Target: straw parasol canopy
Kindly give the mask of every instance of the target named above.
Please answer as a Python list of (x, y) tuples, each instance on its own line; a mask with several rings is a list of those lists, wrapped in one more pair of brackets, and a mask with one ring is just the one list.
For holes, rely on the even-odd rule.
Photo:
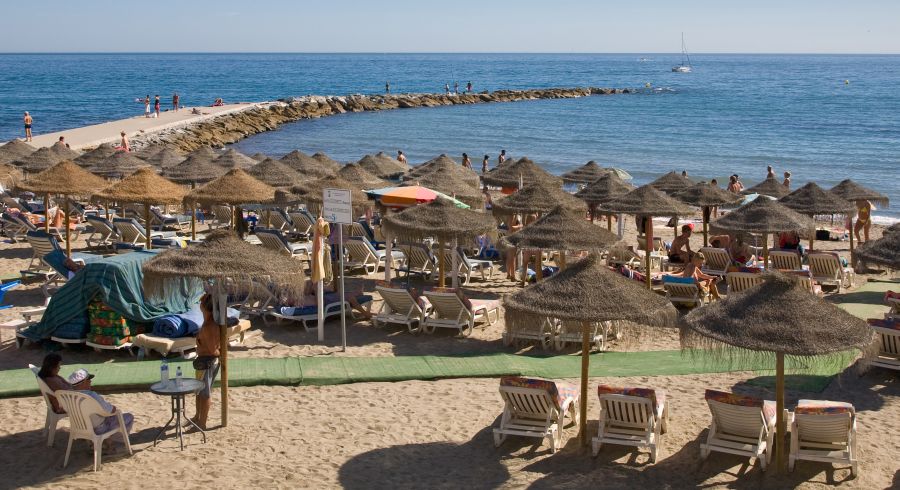
[(383, 229), (392, 236), (398, 238), (402, 241), (417, 241), (429, 237), (434, 237), (444, 242), (456, 239), (462, 241), (469, 241), (496, 228), (496, 224), (494, 220), (489, 214), (460, 208), (453, 204), (450, 200), (439, 198), (429, 203), (410, 207), (398, 213), (386, 215), (382, 220)]
[(177, 166), (186, 159), (185, 157), (173, 149), (165, 147), (155, 153), (151, 156), (144, 159), (146, 162), (158, 168), (165, 169)]
[(280, 161), (272, 159), (267, 159), (250, 168), (247, 172), (261, 181), (273, 187), (277, 187), (282, 188), (300, 184), (304, 180), (302, 176), (290, 167)]
[(845, 179), (828, 191), (848, 201), (870, 201), (881, 206), (886, 206), (890, 203), (888, 197), (878, 192), (862, 186), (849, 179)]
[(542, 183), (534, 182), (525, 186), (511, 194), (493, 202), (492, 211), (495, 216), (506, 216), (521, 213), (546, 213), (560, 206), (584, 212), (585, 208), (585, 203), (572, 195), (564, 191), (553, 183)]
[[(784, 355), (804, 358), (854, 349), (867, 353), (873, 341), (873, 332), (867, 323), (836, 306), (817, 297), (795, 277), (772, 273), (766, 275), (763, 283), (741, 292), (729, 294), (727, 298), (712, 305), (694, 310), (682, 318), (680, 322), (682, 348), (688, 349), (706, 349), (714, 359), (727, 359), (739, 363), (770, 359), (776, 368), (776, 396), (777, 434), (782, 438), (786, 431), (783, 415), (784, 403)], [(776, 462), (783, 467), (783, 438), (776, 445)]]
[(350, 163), (338, 170), (337, 175), (348, 182), (361, 189), (371, 189), (384, 187), (388, 185), (388, 182), (378, 177), (364, 168), (359, 164)]
[(188, 202), (198, 202), (206, 204), (228, 204), (232, 205), (255, 204), (262, 204), (274, 201), (275, 189), (252, 176), (240, 169), (232, 169), (222, 176), (197, 189), (192, 190), (184, 199)]
[(583, 214), (563, 207), (559, 206), (536, 221), (517, 232), (507, 237), (508, 241), (519, 248), (526, 248), (548, 250), (604, 250), (619, 241), (618, 236), (585, 220)]
[(89, 168), (93, 167), (112, 155), (118, 150), (110, 143), (105, 143), (81, 155), (73, 160), (77, 164), (85, 168)]
[(483, 176), (482, 180), (485, 184), (511, 188), (518, 188), (521, 180), (523, 185), (538, 182), (555, 185), (561, 185), (562, 180), (558, 177), (554, 176), (550, 174), (534, 162), (526, 157), (523, 157), (517, 160), (509, 160), (496, 167)]
[(789, 188), (783, 185), (783, 184), (773, 177), (767, 177), (765, 180), (749, 188), (743, 190), (742, 193), (746, 195), (753, 194), (754, 193), (777, 198), (783, 197), (790, 193)]
[(703, 227), (704, 246), (707, 246), (708, 236), (709, 213), (709, 208), (726, 205), (735, 204), (741, 201), (741, 196), (705, 182), (701, 182), (679, 192), (673, 194), (673, 197), (687, 204), (703, 208), (704, 212), (702, 213)]
[(312, 158), (318, 161), (326, 167), (336, 172), (341, 168), (341, 164), (338, 162), (332, 159), (325, 154), (321, 152), (317, 152), (312, 155)]
[(672, 171), (667, 173), (650, 183), (650, 185), (666, 193), (675, 193), (686, 189), (694, 185), (693, 181), (680, 173)]
[(605, 212), (654, 216), (688, 216), (694, 213), (693, 208), (673, 198), (651, 185), (645, 185), (626, 194), (607, 201), (600, 205), (600, 209)]
[(207, 160), (211, 161), (216, 159), (221, 155), (208, 146), (202, 146), (197, 149), (191, 152), (187, 156), (187, 158), (196, 161), (203, 160)]
[(409, 170), (409, 166), (389, 156), (382, 152), (380, 152), (375, 155), (366, 155), (357, 162), (361, 167), (378, 177), (384, 179), (390, 179), (398, 177)]
[(852, 214), (855, 210), (853, 203), (826, 191), (813, 182), (810, 182), (787, 195), (779, 199), (780, 203), (802, 214), (809, 216), (837, 214), (842, 215), (847, 215)]
[(233, 149), (229, 149), (223, 154), (214, 160), (214, 163), (227, 169), (238, 168), (246, 170), (257, 164), (257, 161)]
[(47, 147), (43, 147), (36, 150), (28, 155), (14, 161), (12, 163), (27, 172), (32, 173), (43, 171), (64, 160), (64, 159)]
[(583, 200), (589, 204), (600, 204), (615, 198), (623, 196), (636, 188), (632, 185), (627, 183), (614, 173), (608, 173), (595, 181), (587, 185), (582, 189), (574, 194), (576, 197)]
[(148, 144), (136, 152), (136, 155), (141, 158), (147, 160), (161, 151), (170, 147), (157, 142)]
[(147, 167), (138, 170), (133, 174), (95, 194), (98, 198), (126, 203), (159, 204), (165, 205), (181, 203), (187, 192), (185, 187), (174, 183), (158, 175), (153, 168)]
[(61, 160), (73, 160), (82, 154), (81, 153), (70, 148), (64, 143), (60, 142), (55, 142), (50, 148), (55, 154), (59, 156)]
[(451, 174), (459, 180), (465, 181), (472, 186), (477, 187), (480, 182), (480, 177), (474, 170), (462, 166), (445, 154), (442, 154), (435, 158), (413, 168), (403, 177), (403, 180), (417, 180), (430, 174), (436, 172), (442, 172), (446, 175)]
[(881, 265), (896, 270), (900, 269), (900, 231), (898, 231), (898, 225), (893, 225), (891, 229), (885, 230), (883, 237), (877, 240), (867, 242), (856, 249), (856, 257), (862, 260), (866, 265), (873, 264)]
[[(351, 200), (354, 210), (363, 210), (369, 208), (371, 204), (366, 194), (355, 184), (347, 181), (338, 176), (304, 182), (302, 185), (292, 187), (288, 190), (292, 195), (296, 197), (299, 201), (318, 206), (323, 205), (323, 198), (324, 190), (329, 188), (334, 189), (346, 189), (351, 191)], [(285, 194), (284, 198), (288, 199), (291, 197)]]
[(0, 163), (11, 163), (24, 158), (34, 152), (36, 148), (23, 141), (16, 139), (14, 139), (0, 146)]
[(711, 223), (713, 228), (730, 232), (769, 233), (773, 233), (791, 230), (806, 230), (811, 229), (815, 226), (811, 219), (775, 201), (762, 198), (753, 201), (740, 207)]
[(193, 160), (189, 158), (174, 166), (168, 167), (163, 167), (162, 172), (163, 176), (174, 182), (182, 184), (192, 184), (209, 182), (223, 175), (228, 171), (225, 168), (215, 164), (212, 160), (205, 160), (203, 159)]
[(90, 168), (91, 172), (109, 178), (122, 178), (136, 172), (139, 168), (152, 167), (149, 163), (128, 152), (118, 151)]
[(331, 167), (324, 165), (319, 161), (303, 153), (298, 150), (294, 150), (280, 159), (280, 161), (295, 171), (303, 177), (311, 179), (317, 179), (329, 176), (334, 175), (334, 171)]
[(484, 199), (481, 191), (476, 187), (470, 184), (470, 181), (465, 180), (457, 173), (450, 170), (442, 169), (438, 169), (419, 176), (412, 180), (408, 180), (401, 184), (401, 186), (423, 186), (448, 195), (453, 197), (471, 206), (480, 208), (483, 204)]
[(900, 222), (899, 222), (892, 225), (884, 230), (883, 235), (885, 236), (893, 234), (900, 234)]
[(266, 159), (270, 157), (264, 153), (258, 152), (254, 154), (250, 156), (250, 157), (258, 162)]
[(5, 187), (14, 187), (23, 177), (22, 171), (18, 168), (12, 165), (4, 163), (0, 163), (0, 184)]
[(561, 176), (564, 182), (571, 183), (579, 183), (588, 184), (596, 181), (600, 178), (611, 173), (611, 170), (602, 167), (593, 160), (592, 160), (577, 168), (565, 173)]

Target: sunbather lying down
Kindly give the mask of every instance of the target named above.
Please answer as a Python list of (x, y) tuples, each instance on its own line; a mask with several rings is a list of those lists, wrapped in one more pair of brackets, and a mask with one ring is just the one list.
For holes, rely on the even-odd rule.
[[(347, 289), (344, 293), (344, 300), (348, 302), (354, 311), (364, 318), (370, 320), (372, 316), (370, 312), (361, 304), (361, 300), (367, 299), (361, 287), (352, 289)], [(296, 305), (300, 307), (313, 309), (317, 306), (316, 289), (316, 283), (308, 280), (304, 286), (303, 297), (296, 301), (289, 297), (284, 304)], [(336, 289), (333, 281), (324, 285), (323, 290), (325, 294), (323, 300), (323, 304), (326, 305), (340, 301), (340, 296)], [(371, 301), (371, 296), (367, 298)]]

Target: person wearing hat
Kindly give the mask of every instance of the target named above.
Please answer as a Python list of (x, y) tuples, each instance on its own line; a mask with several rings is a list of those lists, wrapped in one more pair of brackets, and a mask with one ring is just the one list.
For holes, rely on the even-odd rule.
[[(109, 413), (114, 414), (119, 410), (113, 405), (107, 401), (99, 394), (92, 390), (92, 379), (95, 377), (85, 369), (78, 369), (69, 376), (67, 381), (72, 387), (72, 389), (89, 396), (98, 402), (103, 410)], [(91, 415), (91, 420), (96, 434), (103, 434), (118, 427), (118, 416), (112, 415), (105, 417), (97, 415)], [(122, 416), (126, 426), (126, 432), (130, 433), (133, 425), (134, 418), (132, 414), (125, 412)], [(118, 434), (114, 437), (122, 438)]]
[(692, 234), (693, 228), (693, 224), (684, 224), (681, 228), (682, 233), (673, 240), (668, 253), (669, 263), (687, 264), (692, 254), (689, 241)]

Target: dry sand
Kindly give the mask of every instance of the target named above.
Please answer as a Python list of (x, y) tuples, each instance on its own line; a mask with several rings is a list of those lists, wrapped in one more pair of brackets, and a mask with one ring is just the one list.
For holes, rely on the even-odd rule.
[[(78, 442), (68, 469), (61, 469), (67, 435), (65, 428), (58, 433), (56, 447), (47, 450), (42, 443), (44, 405), (39, 396), (0, 400), (0, 413), (8, 414), (0, 431), (0, 467), (5, 469), (0, 488), (68, 486), (74, 488), (124, 488), (158, 486), (239, 488), (253, 485), (264, 488), (349, 487), (353, 488), (566, 487), (694, 487), (699, 486), (758, 487), (775, 485), (810, 488), (838, 485), (853, 488), (887, 488), (900, 486), (900, 434), (893, 428), (900, 412), (896, 374), (875, 369), (860, 378), (851, 368), (822, 394), (789, 393), (789, 404), (802, 397), (851, 401), (859, 411), (859, 478), (849, 480), (849, 470), (840, 465), (800, 463), (795, 473), (776, 479), (736, 456), (713, 454), (706, 463), (699, 460), (699, 443), (710, 421), (702, 392), (707, 387), (771, 397), (766, 391), (743, 383), (751, 373), (592, 379), (591, 386), (601, 382), (667, 388), (672, 405), (670, 431), (664, 436), (660, 461), (650, 466), (646, 453), (612, 446), (595, 458), (577, 448), (576, 428), (566, 429), (567, 446), (556, 455), (526, 439), (513, 438), (494, 450), (490, 431), (502, 410), (496, 379), (470, 379), (321, 386), (232, 388), (230, 427), (211, 431), (205, 445), (196, 433), (187, 437), (188, 446), (183, 454), (171, 438), (154, 448), (151, 441), (168, 416), (168, 400), (146, 393), (118, 393), (107, 395), (112, 403), (135, 414), (134, 456), (108, 455), (99, 474), (91, 472), (87, 443)], [(328, 322), (324, 344), (295, 324), (267, 325), (257, 320), (245, 344), (231, 351), (233, 357), (277, 357), (303, 355), (387, 356), (528, 351), (535, 346), (502, 347), (503, 322), (476, 331), (470, 339), (460, 339), (449, 333), (413, 336), (398, 328), (377, 329), (362, 321), (349, 325), (347, 353), (338, 353), (339, 322)], [(0, 345), (0, 370), (39, 362), (45, 351), (33, 345), (16, 349), (7, 330)], [(26, 265), (31, 251), (26, 243), (0, 245), (0, 274), (14, 273)], [(18, 307), (0, 312), (0, 321), (16, 317), (21, 309), (40, 305), (42, 298), (35, 284), (9, 292), (7, 298)], [(501, 271), (485, 284), (476, 278), (468, 290), (474, 297), (497, 297), (516, 288)], [(65, 349), (65, 362), (129, 361), (126, 353), (96, 353), (89, 350)], [(674, 330), (642, 345), (614, 345), (613, 350), (666, 350), (679, 348)], [(370, 291), (383, 273), (350, 279)], [(817, 242), (817, 247), (847, 253), (847, 242)], [(596, 432), (597, 406), (595, 397), (590, 398), (589, 431)], [(218, 424), (218, 394), (216, 390), (211, 425)], [(658, 228), (657, 233), (671, 240), (671, 229)], [(629, 218), (626, 235), (632, 239), (635, 233)], [(84, 246), (82, 239), (74, 243), (76, 250)], [(691, 243), (699, 248), (699, 233)]]

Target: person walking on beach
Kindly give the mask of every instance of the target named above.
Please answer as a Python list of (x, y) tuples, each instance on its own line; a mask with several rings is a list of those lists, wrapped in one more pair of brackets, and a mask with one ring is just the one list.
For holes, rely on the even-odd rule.
[(390, 93), (390, 81), (386, 81), (385, 86), (385, 93), (389, 95)]
[(400, 161), (400, 162), (405, 164), (407, 163), (407, 159), (402, 151), (398, 150), (397, 155), (398, 153), (397, 160)]
[(502, 150), (498, 156), (498, 165), (501, 164), (503, 164), (506, 160), (506, 149)]
[(467, 83), (466, 90), (469, 93), (473, 92), (472, 91), (472, 82), (470, 81)]
[(30, 115), (28, 111), (24, 111), (24, 119), (25, 141), (28, 142), (32, 141), (32, 129), (33, 119)]
[(149, 94), (145, 97), (144, 101), (145, 109), (145, 117), (148, 118), (150, 117), (150, 98)]
[(791, 172), (785, 170), (784, 175), (784, 179), (782, 184), (787, 188), (790, 189), (791, 183)]
[(160, 96), (156, 94), (154, 102), (154, 107), (156, 118), (159, 118), (160, 112)]
[(193, 363), (195, 370), (195, 378), (203, 382), (204, 386), (196, 395), (196, 416), (192, 419), (194, 423), (202, 429), (206, 431), (209, 412), (211, 407), (211, 389), (219, 371), (220, 333), (220, 327), (216, 322), (213, 315), (213, 306), (212, 295), (204, 294), (200, 301), (200, 306), (204, 319), (203, 324), (196, 338), (197, 347), (196, 351), (197, 357)]
[(489, 155), (485, 154), (482, 163), (482, 174), (486, 174), (488, 172), (489, 168)]
[(177, 92), (174, 92), (172, 98), (173, 110), (177, 112), (179, 109), (179, 96)]
[(471, 169), (472, 167), (471, 161), (467, 154), (468, 153), (463, 153), (462, 156), (462, 165), (463, 167)]

